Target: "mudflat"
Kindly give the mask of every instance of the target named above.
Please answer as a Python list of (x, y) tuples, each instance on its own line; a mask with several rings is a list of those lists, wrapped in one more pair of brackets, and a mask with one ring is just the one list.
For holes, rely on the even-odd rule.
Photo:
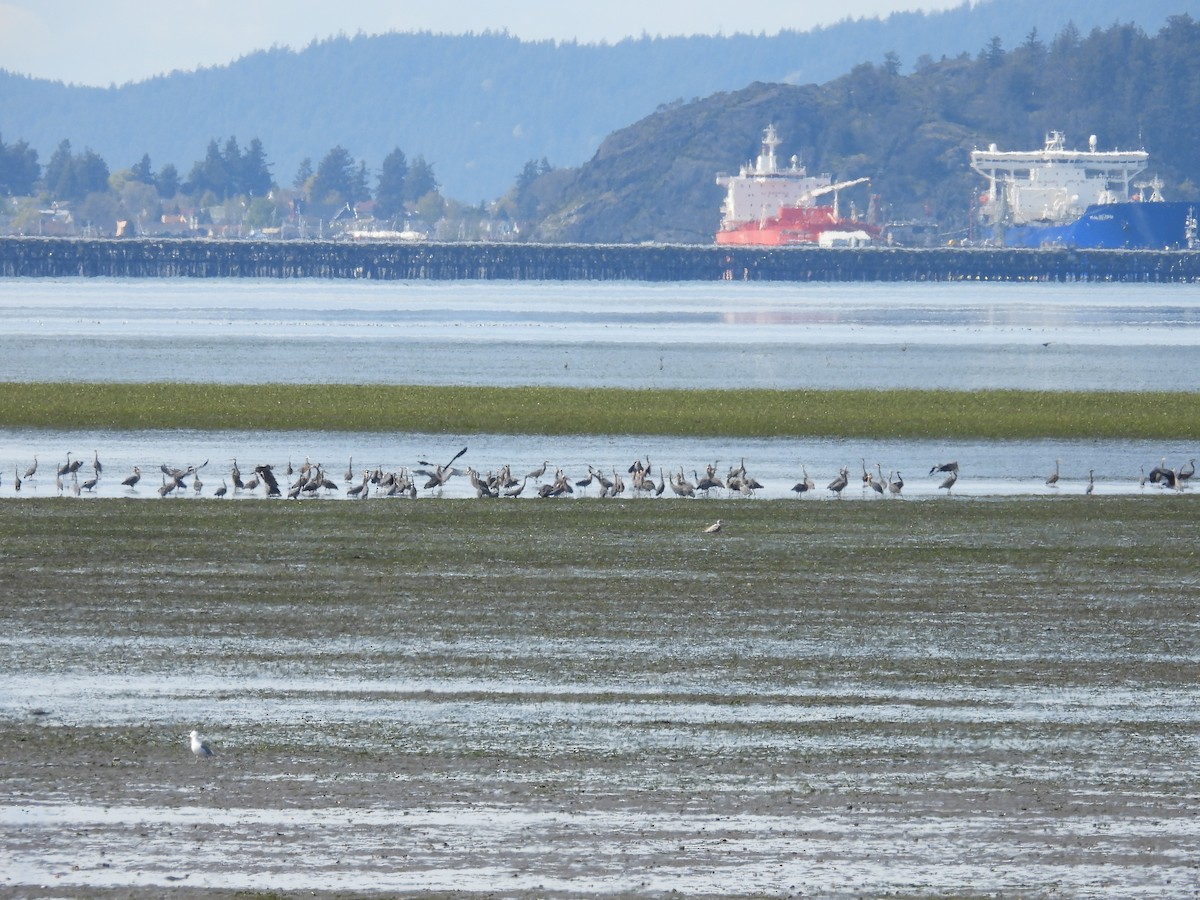
[[(782, 500), (493, 502), (463, 500), (94, 502), (51, 499), (0, 503), (0, 773), (0, 896), (207, 897), (402, 895), (577, 896), (681, 893), (693, 896), (1190, 896), (1200, 889), (1200, 507), (1188, 491), (1170, 496), (802, 503)], [(194, 728), (216, 751), (211, 758), (193, 756), (187, 736)]]

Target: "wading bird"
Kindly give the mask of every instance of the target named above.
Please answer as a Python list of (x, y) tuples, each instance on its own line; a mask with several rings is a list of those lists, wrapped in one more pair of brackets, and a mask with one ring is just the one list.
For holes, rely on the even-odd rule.
[(1045, 484), (1048, 486), (1055, 486), (1059, 480), (1060, 476), (1059, 466), (1060, 467), (1061, 460), (1056, 459), (1055, 465), (1055, 469), (1045, 480)]
[(1186, 482), (1195, 474), (1195, 458), (1189, 460), (1189, 462), (1180, 468), (1177, 473), (1177, 479), (1181, 482)]
[(1177, 477), (1175, 469), (1170, 469), (1165, 466), (1165, 457), (1162, 457), (1159, 465), (1154, 467), (1150, 472), (1148, 477), (1150, 482), (1156, 484), (1161, 483), (1168, 487), (1176, 487)]
[(842, 467), (839, 472), (838, 476), (828, 484), (827, 489), (835, 493), (840, 500), (842, 492), (848, 485), (848, 471), (846, 467)]
[(948, 472), (957, 473), (959, 470), (959, 465), (956, 460), (939, 465), (934, 465), (930, 470), (929, 474), (933, 474), (937, 472)]
[(802, 497), (804, 493), (814, 489), (814, 483), (807, 472), (806, 468), (802, 463), (802, 480), (797, 483), (790, 489)]
[(131, 488), (137, 484), (141, 477), (141, 472), (140, 467), (135, 466), (131, 475), (127, 476), (122, 482), (122, 485)]

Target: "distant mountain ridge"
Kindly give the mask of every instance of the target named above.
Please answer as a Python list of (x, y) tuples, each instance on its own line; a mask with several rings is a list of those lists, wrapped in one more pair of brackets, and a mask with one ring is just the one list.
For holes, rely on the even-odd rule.
[[(131, 166), (148, 152), (155, 167), (170, 163), (186, 173), (214, 138), (262, 139), (277, 184), (289, 185), (304, 157), (316, 161), (338, 144), (377, 173), (383, 158), (395, 147), (430, 160), (446, 195), (470, 203), (493, 199), (507, 191), (527, 160), (545, 159), (555, 166), (578, 166), (592, 156), (606, 136), (667, 104), (740, 89), (754, 82), (821, 83), (895, 51), (907, 70), (921, 57), (976, 53), (995, 36), (1008, 48), (1019, 44), (1035, 28), (1047, 39), (1070, 21), (1082, 32), (1131, 19), (1126, 0), (982, 0), (937, 13), (897, 13), (884, 20), (861, 19), (807, 32), (786, 32), (779, 35), (632, 39), (609, 45), (522, 41), (501, 32), (469, 35), (398, 34), (334, 38), (295, 51), (277, 48), (253, 53), (230, 64), (105, 89), (65, 85), (0, 71), (0, 138), (29, 141), (44, 165), (62, 138), (99, 153), (113, 170)], [(1151, 33), (1179, 9), (1178, 0), (1145, 0), (1135, 10), (1137, 24)]]

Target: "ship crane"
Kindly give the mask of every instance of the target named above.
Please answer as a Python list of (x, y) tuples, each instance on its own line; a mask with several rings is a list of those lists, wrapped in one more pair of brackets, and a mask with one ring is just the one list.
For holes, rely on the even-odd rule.
[(869, 178), (865, 177), (831, 184), (816, 188), (808, 192), (795, 203), (796, 208), (815, 206), (816, 198), (833, 192), (834, 198), (832, 212), (834, 219), (840, 219), (840, 213), (838, 199), (838, 194), (841, 190), (869, 182)]
[(1135, 182), (1134, 186), (1141, 191), (1141, 199), (1146, 202), (1146, 197), (1145, 192), (1147, 188), (1151, 191), (1147, 202), (1164, 202), (1164, 198), (1161, 192), (1164, 183), (1159, 176), (1155, 176), (1150, 181)]

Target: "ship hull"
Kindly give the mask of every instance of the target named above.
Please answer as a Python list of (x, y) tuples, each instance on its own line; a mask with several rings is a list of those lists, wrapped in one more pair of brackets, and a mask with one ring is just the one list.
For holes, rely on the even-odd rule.
[(793, 245), (817, 246), (833, 239), (841, 238), (848, 242), (859, 244), (872, 242), (878, 238), (880, 232), (877, 227), (853, 220), (840, 218), (834, 215), (831, 207), (782, 208), (778, 216), (759, 222), (746, 222), (723, 228), (716, 235), (716, 244), (723, 245), (776, 246)]
[(1122, 202), (1089, 206), (1077, 220), (1063, 225), (1033, 225), (1011, 226), (1004, 231), (1004, 246), (1015, 248), (1064, 247), (1083, 249), (1119, 249), (1142, 250), (1185, 249), (1189, 244), (1188, 221), (1197, 211), (1197, 204), (1185, 202)]

